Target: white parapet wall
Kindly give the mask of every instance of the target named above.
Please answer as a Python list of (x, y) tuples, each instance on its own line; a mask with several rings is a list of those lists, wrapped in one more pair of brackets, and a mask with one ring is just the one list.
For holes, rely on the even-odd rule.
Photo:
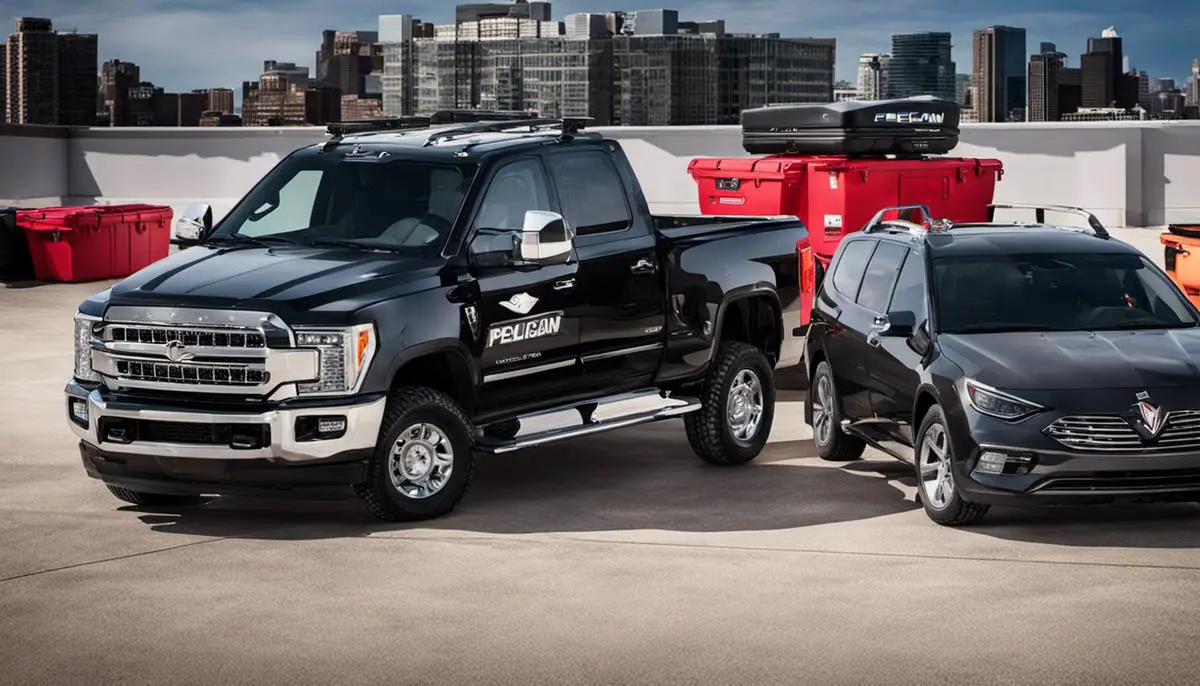
[[(259, 178), (292, 150), (325, 139), (323, 128), (118, 128), (66, 129), (6, 125), (0, 128), (0, 205), (39, 206), (61, 202), (72, 204), (142, 202), (168, 204), (177, 211), (197, 200), (212, 204), (216, 218), (222, 216)], [(964, 124), (961, 142), (954, 155), (1000, 159), (1007, 171), (997, 189), (997, 201), (1080, 205), (1094, 212), (1107, 225), (1118, 227), (1155, 227), (1170, 223), (1200, 222), (1200, 122), (1092, 122), (1043, 124)], [(696, 189), (685, 168), (692, 157), (744, 156), (737, 126), (701, 127), (634, 127), (598, 129), (606, 136), (620, 141), (628, 153), (654, 211), (687, 214), (698, 212)], [(1156, 231), (1116, 231), (1151, 254), (1160, 253)]]

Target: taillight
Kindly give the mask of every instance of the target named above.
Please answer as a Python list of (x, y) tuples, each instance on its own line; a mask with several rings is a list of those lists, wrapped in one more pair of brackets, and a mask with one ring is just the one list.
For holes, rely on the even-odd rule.
[(800, 264), (800, 280), (801, 292), (807, 294), (814, 294), (816, 289), (816, 270), (815, 259), (811, 247), (807, 245), (798, 245), (799, 258)]

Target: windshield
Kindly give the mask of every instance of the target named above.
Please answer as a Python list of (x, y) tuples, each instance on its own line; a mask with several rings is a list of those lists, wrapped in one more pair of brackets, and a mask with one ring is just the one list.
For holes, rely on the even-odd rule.
[(1089, 253), (961, 256), (936, 258), (933, 263), (939, 332), (948, 333), (978, 333), (1008, 331), (1080, 331), (1166, 329), (1197, 326), (1196, 318), (1178, 290), (1143, 255)]
[(293, 158), (271, 171), (223, 221), (211, 240), (224, 241), (253, 239), (274, 244), (333, 244), (374, 249), (440, 251), (445, 244), (460, 211), (475, 170), (474, 166), (403, 160), (388, 161), (375, 156), (360, 159), (332, 156)]

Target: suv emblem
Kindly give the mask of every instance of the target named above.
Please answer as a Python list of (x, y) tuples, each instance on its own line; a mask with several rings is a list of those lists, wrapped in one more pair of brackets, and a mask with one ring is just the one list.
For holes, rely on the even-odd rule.
[(524, 315), (529, 313), (539, 299), (526, 293), (519, 293), (514, 295), (509, 299), (500, 303), (505, 308), (517, 314)]
[(1131, 426), (1144, 441), (1157, 438), (1165, 427), (1170, 413), (1163, 411), (1161, 407), (1150, 402), (1148, 393), (1143, 391), (1136, 395), (1138, 402), (1131, 406), (1132, 414), (1127, 420)]
[(172, 362), (178, 363), (190, 361), (194, 358), (193, 354), (187, 351), (183, 343), (177, 340), (172, 340), (167, 343), (165, 347), (166, 356)]

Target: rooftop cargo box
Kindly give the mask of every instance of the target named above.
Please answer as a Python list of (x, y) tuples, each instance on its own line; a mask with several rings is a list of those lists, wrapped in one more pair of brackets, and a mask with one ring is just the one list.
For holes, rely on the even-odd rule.
[(840, 155), (853, 156), (916, 155), (937, 155), (949, 153), (958, 145), (960, 109), (956, 103), (925, 97), (912, 98), (880, 101), (845, 101), (836, 103), (775, 106), (744, 110), (741, 116), (744, 150), (753, 154)]

